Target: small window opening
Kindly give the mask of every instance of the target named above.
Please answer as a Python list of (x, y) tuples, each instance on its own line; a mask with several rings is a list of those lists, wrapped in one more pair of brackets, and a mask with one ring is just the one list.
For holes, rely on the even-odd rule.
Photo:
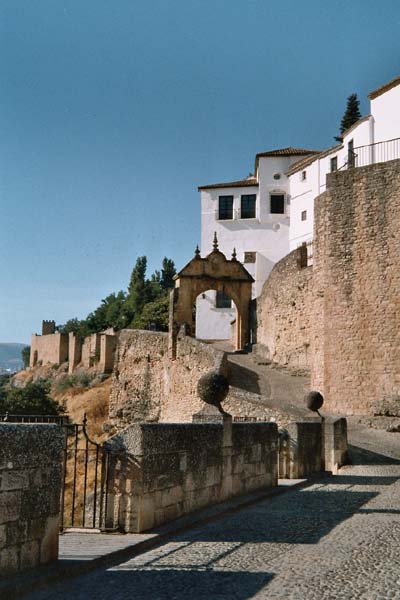
[(256, 214), (256, 196), (257, 195), (253, 194), (248, 195), (241, 195), (241, 219), (251, 218), (255, 218)]
[(270, 197), (270, 213), (273, 214), (284, 214), (284, 194), (271, 194)]
[(221, 220), (229, 220), (233, 219), (233, 196), (219, 196), (218, 219)]
[(232, 306), (232, 301), (230, 297), (222, 291), (217, 291), (216, 294), (216, 308), (231, 308)]

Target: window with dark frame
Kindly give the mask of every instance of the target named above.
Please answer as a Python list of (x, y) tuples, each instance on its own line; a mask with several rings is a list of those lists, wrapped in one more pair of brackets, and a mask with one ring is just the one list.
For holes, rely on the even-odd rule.
[(301, 180), (304, 181), (307, 179), (307, 173), (305, 170), (301, 172)]
[(337, 170), (338, 165), (338, 161), (337, 156), (330, 158), (330, 171), (333, 172)]
[(215, 303), (216, 308), (232, 308), (232, 301), (230, 297), (222, 291), (217, 291), (216, 294), (216, 305)]
[(243, 219), (256, 218), (256, 194), (250, 194), (246, 195), (241, 195), (241, 218)]
[(301, 212), (301, 221), (306, 221), (307, 219), (307, 210), (305, 210)]
[(284, 214), (284, 194), (271, 194), (270, 197), (270, 213), (273, 214)]
[(229, 196), (219, 196), (218, 217), (219, 220), (233, 220), (233, 196)]

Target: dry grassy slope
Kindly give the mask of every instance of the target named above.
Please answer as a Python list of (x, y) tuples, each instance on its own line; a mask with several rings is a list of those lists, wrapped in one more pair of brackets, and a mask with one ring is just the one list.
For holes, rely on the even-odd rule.
[(71, 388), (61, 394), (53, 392), (52, 397), (65, 407), (66, 411), (73, 423), (81, 423), (85, 412), (88, 421), (87, 430), (89, 435), (95, 442), (103, 441), (109, 437), (111, 432), (105, 433), (102, 428), (103, 424), (108, 421), (108, 416), (109, 400), (111, 385), (111, 377), (96, 386), (85, 389)]
[[(28, 383), (43, 378), (52, 381), (51, 395), (60, 405), (64, 406), (66, 412), (73, 423), (82, 423), (84, 413), (86, 413), (88, 421), (87, 429), (89, 434), (94, 441), (103, 441), (112, 435), (113, 431), (106, 433), (103, 430), (103, 424), (108, 421), (109, 400), (111, 385), (111, 376), (102, 382), (87, 388), (71, 387), (63, 392), (57, 392), (57, 384), (67, 373), (67, 364), (64, 364), (57, 368), (50, 365), (39, 365), (34, 368), (24, 370), (17, 373), (13, 378), (13, 384), (17, 387), (22, 387)], [(93, 376), (97, 375), (95, 369), (88, 369), (87, 373)]]

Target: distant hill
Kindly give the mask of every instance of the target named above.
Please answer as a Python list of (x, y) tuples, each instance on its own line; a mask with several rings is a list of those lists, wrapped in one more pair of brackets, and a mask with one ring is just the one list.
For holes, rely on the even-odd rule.
[(23, 368), (23, 364), (21, 354), (22, 349), (27, 346), (27, 344), (13, 343), (0, 343), (0, 369), (10, 369), (13, 371)]

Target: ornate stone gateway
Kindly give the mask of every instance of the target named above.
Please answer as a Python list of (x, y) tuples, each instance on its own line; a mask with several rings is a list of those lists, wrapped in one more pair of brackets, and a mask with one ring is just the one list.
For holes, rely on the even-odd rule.
[(237, 350), (243, 349), (249, 340), (250, 303), (252, 296), (252, 285), (254, 279), (237, 259), (235, 248), (230, 261), (218, 248), (218, 242), (216, 234), (214, 236), (213, 251), (203, 259), (197, 246), (194, 257), (175, 277), (175, 289), (171, 292), (170, 301), (169, 330), (169, 348), (171, 358), (175, 358), (177, 336), (181, 327), (185, 326), (187, 334), (192, 335), (194, 330), (193, 315), (193, 305), (198, 295), (209, 290), (213, 290), (223, 292), (231, 298), (235, 304), (237, 309), (236, 324), (235, 346)]

